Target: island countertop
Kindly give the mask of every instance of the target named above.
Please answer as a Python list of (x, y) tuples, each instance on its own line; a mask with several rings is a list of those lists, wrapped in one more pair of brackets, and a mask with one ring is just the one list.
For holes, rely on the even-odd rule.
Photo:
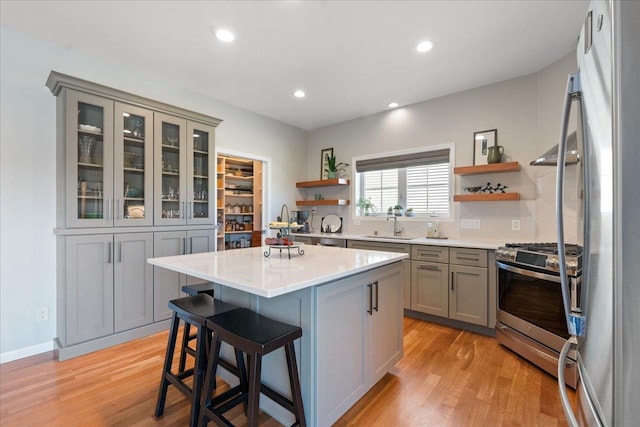
[(147, 259), (150, 264), (161, 267), (220, 284), (256, 295), (269, 298), (309, 287), (326, 283), (399, 261), (409, 256), (406, 254), (376, 251), (305, 245), (300, 245), (305, 254), (299, 256), (296, 249), (291, 250), (291, 259), (288, 258), (287, 250), (272, 249), (270, 257), (263, 256), (268, 247), (259, 247), (155, 258)]

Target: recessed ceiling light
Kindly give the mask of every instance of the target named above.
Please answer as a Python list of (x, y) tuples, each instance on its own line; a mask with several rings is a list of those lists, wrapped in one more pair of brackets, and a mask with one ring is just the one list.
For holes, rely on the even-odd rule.
[(300, 98), (304, 98), (306, 95), (304, 91), (302, 90), (296, 90), (293, 94), (295, 97)]
[(235, 35), (230, 31), (226, 29), (219, 29), (214, 31), (214, 33), (217, 38), (221, 41), (226, 42), (230, 42), (234, 40), (235, 39)]
[(388, 107), (391, 108), (395, 108), (399, 106), (400, 105), (396, 102), (392, 102), (388, 104)]
[(419, 52), (423, 53), (428, 51), (432, 49), (433, 45), (433, 43), (429, 41), (422, 41), (424, 42), (420, 42), (416, 47), (416, 50)]

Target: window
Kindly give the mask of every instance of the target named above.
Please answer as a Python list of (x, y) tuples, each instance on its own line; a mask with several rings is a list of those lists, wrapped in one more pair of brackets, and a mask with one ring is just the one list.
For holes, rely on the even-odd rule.
[[(356, 170), (356, 197), (368, 199), (375, 205), (377, 214), (386, 214), (388, 208), (399, 204), (405, 208), (411, 207), (417, 216), (435, 216), (447, 218), (450, 216), (450, 183), (451, 177), (450, 148), (439, 148), (428, 151), (393, 153), (380, 157), (355, 160)], [(359, 210), (356, 215), (362, 214)]]

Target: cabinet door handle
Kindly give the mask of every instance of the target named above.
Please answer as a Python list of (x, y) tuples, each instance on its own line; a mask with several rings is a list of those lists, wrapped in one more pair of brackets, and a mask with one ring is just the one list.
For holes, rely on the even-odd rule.
[(112, 250), (112, 246), (111, 242), (108, 242), (107, 245), (107, 263), (110, 264), (111, 264), (112, 260), (112, 256), (111, 254)]
[(111, 220), (112, 219), (111, 217), (112, 199), (108, 199), (107, 204), (107, 213), (106, 211), (107, 220)]
[(189, 215), (192, 220), (194, 217), (194, 213), (195, 209), (194, 208), (195, 206), (193, 201), (191, 201), (190, 204), (190, 211)]
[(369, 297), (369, 303), (367, 311), (368, 314), (372, 315), (373, 313), (373, 308), (372, 310), (373, 305), (372, 296), (372, 284), (369, 284), (367, 285)]
[(454, 291), (454, 272), (451, 272), (451, 291)]
[(375, 281), (373, 284), (375, 287), (376, 294), (375, 299), (375, 311), (378, 312), (379, 306), (379, 297), (378, 299), (379, 293), (379, 285), (378, 281)]
[(192, 254), (193, 252), (193, 237), (189, 237), (189, 254)]
[(121, 263), (122, 261), (122, 242), (118, 242), (118, 262)]
[(186, 211), (185, 213), (186, 208), (185, 206), (186, 202), (182, 201), (184, 202), (181, 202), (182, 210), (181, 208), (180, 217), (182, 218), (186, 218)]
[(441, 271), (439, 267), (435, 266), (422, 265), (418, 265), (417, 268), (420, 269), (436, 271)]
[(182, 251), (182, 255), (186, 254), (186, 238), (182, 238), (182, 247), (183, 245)]

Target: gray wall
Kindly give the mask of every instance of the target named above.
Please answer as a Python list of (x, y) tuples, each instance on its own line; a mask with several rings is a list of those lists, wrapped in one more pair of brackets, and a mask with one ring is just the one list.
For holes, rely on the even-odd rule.
[[(305, 178), (304, 163), (298, 161), (299, 152), (305, 153), (303, 130), (231, 106), (193, 92), (184, 90), (156, 77), (154, 72), (130, 67), (124, 64), (108, 63), (2, 28), (0, 35), (0, 90), (1, 112), (0, 179), (0, 362), (51, 349), (55, 334), (56, 255), (53, 229), (55, 225), (55, 133), (55, 98), (45, 86), (46, 79), (52, 69), (84, 79), (223, 119), (216, 133), (216, 146), (272, 159), (270, 212), (279, 212), (282, 203), (295, 204), (295, 182)], [(49, 321), (36, 322), (36, 310), (40, 307), (49, 307)]]
[[(333, 147), (338, 160), (352, 163), (353, 156), (450, 143), (455, 143), (455, 166), (471, 165), (473, 161), (472, 140), (475, 131), (497, 128), (499, 145), (504, 146), (506, 161), (520, 161), (523, 171), (515, 173), (460, 177), (455, 177), (455, 193), (462, 193), (462, 186), (479, 185), (487, 182), (507, 184), (511, 190), (521, 192), (521, 200), (516, 202), (454, 203), (453, 219), (440, 222), (440, 230), (450, 238), (494, 240), (499, 242), (512, 241), (528, 241), (540, 238), (554, 240), (547, 235), (548, 224), (555, 225), (553, 204), (555, 167), (530, 167), (529, 162), (556, 143), (559, 135), (560, 113), (567, 74), (575, 71), (575, 55), (571, 53), (534, 74), (357, 119), (312, 131), (307, 134), (309, 179), (318, 179), (320, 172), (320, 149)], [(351, 219), (355, 209), (352, 204), (351, 208), (319, 207), (314, 224), (317, 228), (319, 217), (329, 213), (342, 215), (347, 231), (354, 233), (389, 232), (392, 225), (384, 219), (362, 218), (357, 221)], [(408, 234), (424, 236), (426, 232), (426, 220), (402, 218), (402, 226)], [(460, 219), (480, 219), (481, 228), (477, 230), (460, 230)], [(521, 231), (511, 231), (511, 219), (521, 220)], [(352, 184), (350, 195), (343, 189), (343, 195), (355, 201)], [(352, 178), (353, 167), (346, 176)], [(566, 237), (568, 241), (573, 240), (574, 235)], [(300, 196), (312, 197), (313, 193)]]

